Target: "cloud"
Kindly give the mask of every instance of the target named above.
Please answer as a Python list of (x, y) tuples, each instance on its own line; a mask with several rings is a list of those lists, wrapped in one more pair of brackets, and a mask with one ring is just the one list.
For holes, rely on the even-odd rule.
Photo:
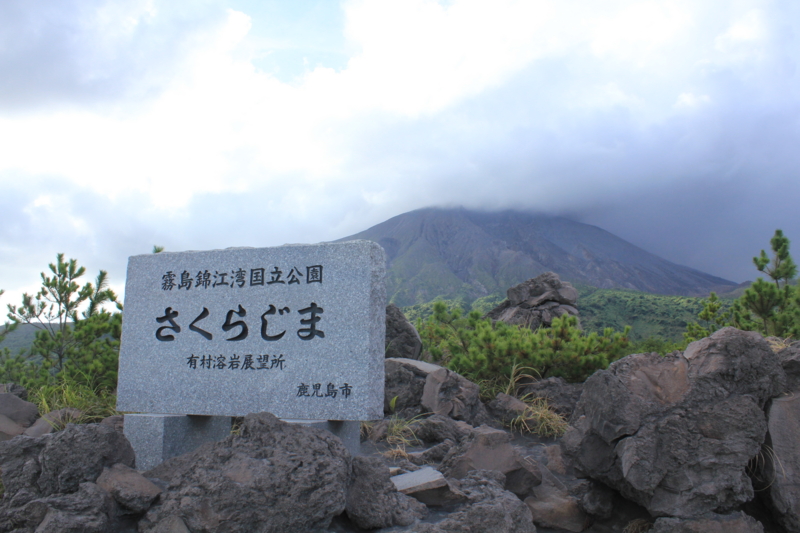
[[(38, 12), (29, 2), (6, 2), (0, 8), (0, 87), (0, 251), (6, 289), (24, 285), (60, 250), (123, 278), (125, 258), (159, 243), (176, 250), (331, 240), (357, 232), (397, 214), (430, 205), (529, 209), (568, 214), (605, 228), (669, 259), (738, 281), (751, 277), (749, 258), (765, 246), (775, 227), (800, 227), (791, 199), (799, 197), (800, 85), (797, 57), (800, 9), (791, 3), (612, 1), (597, 5), (550, 1), (448, 2), (417, 0), (342, 3), (340, 17), (292, 13), (237, 3), (97, 2), (54, 3)], [(305, 27), (292, 42), (297, 19), (320, 27)], [(305, 41), (315, 33), (326, 36), (310, 44)]]
[(214, 31), (224, 13), (219, 6), (197, 3), (192, 10), (171, 8), (170, 3), (141, 0), (114, 2), (107, 0), (64, 0), (56, 2), (29, 2), (22, 0), (10, 0), (0, 4), (0, 71), (4, 75), (0, 87), (0, 113), (14, 114), (44, 107), (51, 109), (70, 104), (90, 106), (127, 99), (137, 100), (155, 97), (172, 78), (180, 64), (205, 35)]

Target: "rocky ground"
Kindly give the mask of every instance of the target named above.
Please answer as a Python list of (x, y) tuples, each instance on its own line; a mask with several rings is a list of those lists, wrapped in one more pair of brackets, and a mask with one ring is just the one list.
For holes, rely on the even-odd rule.
[(553, 379), (537, 383), (529, 389), (548, 398), (570, 421), (564, 437), (549, 439), (507, 430), (525, 406), (503, 394), (487, 404), (481, 403), (477, 385), (444, 368), (407, 358), (386, 359), (386, 417), (365, 431), (362, 456), (352, 458), (338, 438), (323, 430), (284, 423), (267, 413), (247, 415), (238, 433), (167, 461), (147, 472), (136, 471), (134, 453), (121, 430), (125, 420), (115, 417), (98, 424), (50, 424), (40, 420), (67, 422), (74, 413), (66, 411), (40, 417), (20, 387), (6, 386), (0, 393), (0, 466), (5, 493), (0, 501), (0, 532), (149, 532), (160, 533), (324, 531), (347, 532), (616, 532), (800, 532), (800, 452), (796, 445), (800, 428), (800, 344), (775, 352), (761, 335), (726, 328), (671, 355), (639, 354), (623, 358), (576, 387)]

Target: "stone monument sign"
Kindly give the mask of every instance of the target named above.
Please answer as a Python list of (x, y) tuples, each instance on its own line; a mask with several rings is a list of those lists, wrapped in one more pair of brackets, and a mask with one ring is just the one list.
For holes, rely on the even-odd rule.
[(381, 246), (368, 240), (341, 243), (285, 246), (270, 248), (237, 248), (211, 251), (139, 255), (129, 258), (120, 356), (117, 408), (122, 411), (165, 414), (239, 416), (265, 410), (281, 418), (327, 420), (367, 420), (383, 418), (385, 295), (384, 278), (385, 256)]

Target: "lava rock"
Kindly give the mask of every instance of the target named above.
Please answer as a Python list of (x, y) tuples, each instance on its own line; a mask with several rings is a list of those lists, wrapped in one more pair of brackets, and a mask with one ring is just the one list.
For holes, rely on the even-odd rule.
[(386, 308), (386, 323), (385, 358), (404, 358), (418, 360), (422, 350), (422, 341), (416, 329), (408, 320), (402, 311), (395, 304), (389, 304)]
[(540, 327), (550, 327), (554, 318), (567, 314), (573, 316), (578, 316), (578, 311), (575, 306), (578, 298), (578, 292), (570, 283), (561, 281), (558, 275), (552, 272), (547, 272), (508, 289), (507, 298), (499, 306), (487, 313), (486, 317), (513, 325), (523, 326), (534, 330)]
[(436, 524), (421, 524), (413, 526), (413, 530), (405, 530), (416, 533), (476, 533), (481, 532), (504, 533), (536, 533), (530, 510), (518, 497), (503, 488), (505, 480), (502, 473), (491, 471), (473, 471), (457, 483), (458, 489), (469, 501)]
[(355, 457), (352, 464), (353, 472), (353, 482), (349, 489), (347, 496), (346, 511), (348, 516), (354, 524), (363, 529), (374, 529), (395, 526), (407, 526), (424, 516), (427, 512), (426, 506), (413, 498), (399, 492), (390, 479), (388, 469), (379, 458), (371, 457)]
[(0, 469), (6, 496), (0, 503), (0, 509), (20, 506), (35, 498), (78, 491), (81, 483), (89, 482), (94, 483), (106, 467), (120, 463), (133, 468), (135, 459), (133, 449), (125, 437), (108, 427), (97, 424), (75, 425), (69, 423), (63, 431), (42, 436), (37, 438), (22, 436), (10, 441), (0, 442)]
[(700, 517), (691, 519), (669, 518), (658, 518), (653, 527), (648, 533), (764, 533), (764, 528), (758, 521), (742, 512), (725, 515), (710, 513)]
[(162, 479), (167, 485), (160, 498), (139, 523), (139, 529), (144, 533), (156, 531), (162, 522), (176, 516), (181, 518), (189, 530), (195, 533), (210, 533), (224, 530), (229, 532), (274, 533), (289, 531), (309, 531), (327, 528), (333, 517), (344, 512), (351, 473), (351, 458), (341, 441), (326, 430), (282, 422), (268, 412), (246, 415), (239, 435), (232, 435), (222, 441), (205, 444), (193, 452), (170, 459), (146, 473), (145, 477)]
[(645, 507), (652, 515), (691, 518), (710, 512), (729, 512), (753, 498), (753, 487), (745, 469), (749, 460), (759, 452), (767, 429), (763, 408), (767, 400), (783, 391), (786, 378), (777, 358), (760, 334), (725, 327), (707, 338), (690, 344), (684, 354), (676, 353), (663, 357), (653, 353), (631, 355), (613, 363), (607, 370), (597, 372), (586, 381), (583, 393), (571, 420), (571, 426), (560, 442), (564, 450), (582, 472), (616, 490), (629, 499)]

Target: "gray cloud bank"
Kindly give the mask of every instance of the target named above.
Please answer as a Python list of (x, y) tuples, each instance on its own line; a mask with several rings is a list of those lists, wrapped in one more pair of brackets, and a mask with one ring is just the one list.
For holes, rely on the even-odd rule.
[(0, 3), (0, 112), (18, 113), (33, 109), (71, 105), (93, 106), (125, 98), (136, 100), (151, 98), (171, 80), (181, 62), (205, 33), (219, 26), (224, 10), (221, 5), (199, 2), (190, 10), (159, 2), (157, 15), (150, 12), (145, 2), (109, 2), (105, 0), (71, 0), (45, 1), (7, 0)]
[[(279, 190), (256, 170), (245, 191), (195, 195), (184, 208), (156, 209), (146, 194), (122, 194), (112, 199), (53, 176), (32, 175), (21, 170), (0, 175), (0, 259), (3, 288), (37, 283), (37, 274), (60, 251), (77, 258), (91, 270), (109, 269), (114, 283), (122, 283), (127, 257), (162, 243), (171, 251), (333, 240), (357, 232), (403, 212), (435, 204), (483, 209), (518, 209), (566, 215), (599, 226), (669, 260), (738, 282), (757, 277), (750, 259), (766, 246), (775, 229), (782, 228), (793, 242), (795, 257), (800, 260), (800, 69), (800, 9), (793, 3), (776, 4), (763, 15), (770, 36), (740, 53), (714, 59), (714, 36), (722, 34), (729, 20), (699, 20), (710, 29), (695, 34), (661, 65), (632, 69), (630, 62), (597, 59), (584, 47), (533, 62), (498, 85), (433, 113), (403, 118), (375, 113), (340, 124), (329, 141), (340, 149), (346, 181), (287, 175), (284, 181), (293, 185)], [(36, 18), (21, 0), (0, 4), (0, 112), (19, 113), (61, 103), (90, 106), (112, 100), (124, 105), (161, 88), (197, 38), (218, 23), (222, 7), (213, 3), (188, 15), (179, 9), (151, 20), (136, 10), (136, 28), (82, 28), (85, 18), (97, 16), (97, 3), (74, 2), (50, 3)], [(251, 168), (245, 152), (234, 168)]]

